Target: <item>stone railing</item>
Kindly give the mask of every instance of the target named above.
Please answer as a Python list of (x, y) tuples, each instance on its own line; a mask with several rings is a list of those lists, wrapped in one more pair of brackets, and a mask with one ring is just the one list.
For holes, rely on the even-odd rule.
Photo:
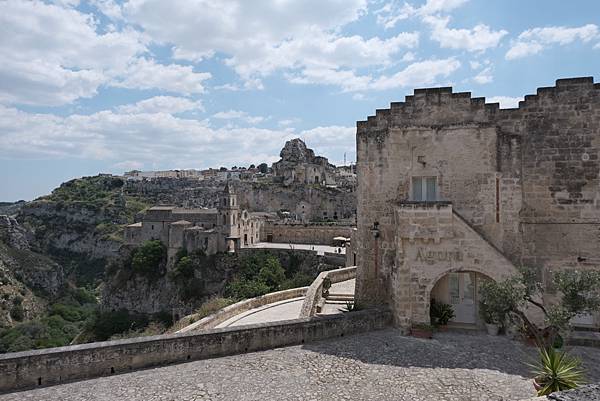
[(373, 309), (343, 314), (250, 325), (233, 328), (214, 329), (196, 332), (143, 337), (13, 353), (0, 355), (0, 393), (26, 388), (51, 385), (132, 371), (157, 366), (274, 348), (381, 329), (392, 324), (392, 316), (390, 311), (385, 309)]
[(267, 294), (235, 303), (220, 310), (215, 313), (208, 316), (179, 330), (175, 333), (182, 333), (199, 330), (214, 328), (220, 324), (235, 316), (250, 310), (269, 304), (305, 296), (309, 287), (303, 287), (275, 292)]
[(355, 266), (321, 272), (308, 289), (306, 293), (304, 302), (301, 309), (300, 317), (307, 317), (314, 316), (317, 312), (317, 308), (321, 303), (323, 299), (322, 292), (323, 294), (323, 282), (325, 278), (329, 278), (332, 284), (352, 279), (356, 277), (356, 266)]

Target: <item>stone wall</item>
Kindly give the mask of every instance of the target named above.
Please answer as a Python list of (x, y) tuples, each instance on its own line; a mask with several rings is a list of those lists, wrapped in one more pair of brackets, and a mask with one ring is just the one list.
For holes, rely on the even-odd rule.
[(305, 299), (301, 308), (300, 315), (302, 317), (309, 317), (313, 316), (318, 312), (318, 308), (322, 305), (323, 298), (322, 294), (323, 290), (323, 283), (325, 279), (329, 279), (332, 284), (356, 278), (357, 267), (355, 266), (354, 266), (328, 271), (320, 273), (319, 275), (308, 288), (306, 292)]
[(244, 300), (228, 306), (204, 318), (177, 331), (177, 333), (183, 333), (213, 328), (233, 317), (253, 309), (273, 303), (305, 296), (308, 287), (301, 287), (270, 293), (249, 299)]
[(353, 227), (349, 226), (327, 225), (311, 225), (289, 224), (283, 224), (271, 222), (266, 222), (262, 228), (261, 237), (261, 241), (268, 241), (269, 237), (273, 239), (269, 242), (280, 243), (305, 244), (312, 244), (333, 245), (333, 237), (343, 237), (350, 238)]
[(391, 315), (387, 310), (366, 310), (346, 314), (308, 319), (297, 319), (274, 323), (250, 325), (240, 328), (213, 329), (197, 333), (163, 335), (30, 351), (0, 355), (0, 391), (4, 392), (31, 387), (51, 385), (77, 380), (128, 372), (145, 368), (221, 356), (261, 350), (380, 329), (390, 325)]
[[(393, 298), (406, 300), (416, 295), (408, 291), (410, 276), (397, 273), (403, 263), (396, 250), (401, 248), (400, 238), (406, 238), (409, 245), (412, 230), (439, 230), (443, 232), (415, 232), (415, 242), (423, 234), (444, 244), (444, 229), (455, 229), (454, 225), (445, 228), (442, 221), (431, 220), (416, 227), (404, 221), (396, 212), (399, 205), (412, 201), (413, 177), (436, 177), (438, 200), (450, 202), (454, 212), (485, 242), (495, 248), (514, 265), (524, 264), (538, 268), (546, 280), (556, 268), (597, 268), (600, 264), (600, 168), (598, 161), (600, 146), (600, 84), (594, 84), (592, 78), (557, 80), (555, 88), (539, 88), (537, 95), (527, 96), (517, 109), (500, 110), (498, 104), (486, 104), (484, 98), (472, 98), (470, 93), (453, 93), (451, 88), (418, 89), (403, 102), (391, 103), (390, 108), (377, 110), (375, 115), (357, 123), (357, 229), (355, 245), (357, 252), (357, 298), (374, 304), (387, 303)], [(407, 293), (398, 293), (400, 286)]]

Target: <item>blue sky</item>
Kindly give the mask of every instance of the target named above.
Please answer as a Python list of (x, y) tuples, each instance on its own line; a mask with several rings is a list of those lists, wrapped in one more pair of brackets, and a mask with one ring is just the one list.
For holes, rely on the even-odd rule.
[(353, 0), (132, 0), (48, 1), (0, 0), (0, 200), (32, 199), (47, 193), (66, 179), (103, 172), (121, 173), (131, 169), (207, 168), (276, 161), (285, 140), (300, 136), (317, 152), (340, 164), (346, 152), (349, 161), (355, 158), (354, 123), (395, 101), (400, 101), (416, 87), (449, 86), (500, 102), (502, 107), (514, 107), (524, 94), (535, 93), (536, 87), (553, 85), (556, 78), (600, 75), (600, 4), (597, 0), (559, 1), (409, 0), (405, 1)]

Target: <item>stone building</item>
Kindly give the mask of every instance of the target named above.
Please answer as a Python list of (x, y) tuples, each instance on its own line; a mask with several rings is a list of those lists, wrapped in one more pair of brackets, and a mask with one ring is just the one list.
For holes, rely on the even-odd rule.
[(336, 184), (335, 177), (335, 166), (329, 163), (327, 158), (320, 156), (316, 156), (313, 150), (307, 147), (301, 139), (297, 138), (286, 142), (285, 146), (280, 153), (281, 160), (272, 164), (272, 166), (275, 177), (280, 180), (286, 185), (295, 184), (309, 184), (332, 185)]
[[(472, 98), (470, 93), (453, 93), (452, 88), (416, 89), (413, 95), (357, 123), (358, 227), (352, 242), (358, 267), (356, 294), (357, 301), (366, 304), (388, 303), (399, 326), (407, 326), (416, 322), (428, 322), (431, 298), (452, 304), (456, 314), (455, 323), (480, 324), (478, 309), (478, 285), (485, 279), (500, 280), (515, 273), (518, 265), (535, 267), (546, 286), (545, 303), (554, 296), (547, 284), (556, 269), (598, 269), (600, 265), (600, 193), (599, 189), (600, 109), (600, 84), (593, 84), (593, 78), (558, 79), (555, 87), (538, 88), (536, 95), (529, 95), (514, 109), (500, 109), (498, 103), (486, 104), (484, 98)], [(577, 323), (581, 325), (599, 325), (600, 316), (582, 316)]]
[(210, 255), (219, 252), (234, 252), (238, 249), (248, 247), (259, 241), (259, 237), (265, 217), (263, 213), (251, 213), (246, 210), (241, 210), (238, 203), (236, 194), (232, 186), (227, 183), (220, 197), (217, 208), (209, 209), (195, 209), (179, 208), (171, 206), (157, 206), (149, 208), (141, 217), (141, 221), (125, 227), (124, 236), (125, 243), (129, 245), (136, 245), (149, 240), (159, 240), (167, 246), (170, 259), (183, 247), (188, 251), (201, 250)]

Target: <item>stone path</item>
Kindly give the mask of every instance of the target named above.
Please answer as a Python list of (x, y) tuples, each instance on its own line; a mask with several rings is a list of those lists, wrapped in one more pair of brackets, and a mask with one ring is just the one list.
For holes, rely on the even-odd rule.
[[(1, 401), (96, 401), (119, 400), (139, 401), (234, 400), (244, 401), (257, 400), (334, 400), (465, 401), (483, 401), (520, 400), (534, 396), (528, 368), (523, 364), (536, 351), (505, 338), (451, 333), (437, 333), (434, 340), (423, 340), (400, 336), (394, 328), (314, 343), (248, 354), (194, 362), (0, 396)], [(582, 357), (588, 372), (588, 381), (600, 381), (600, 349), (574, 347), (573, 353)]]
[(336, 247), (324, 245), (297, 244), (281, 243), (277, 243), (261, 242), (255, 244), (251, 246), (252, 248), (267, 249), (290, 249), (307, 250), (311, 250), (315, 251), (319, 255), (324, 255), (325, 252), (337, 253), (338, 250), (341, 250), (341, 254), (345, 254), (345, 247)]
[(218, 328), (245, 325), (258, 323), (273, 322), (298, 318), (305, 297), (301, 297), (288, 300), (282, 301), (256, 308), (235, 316), (216, 326)]

